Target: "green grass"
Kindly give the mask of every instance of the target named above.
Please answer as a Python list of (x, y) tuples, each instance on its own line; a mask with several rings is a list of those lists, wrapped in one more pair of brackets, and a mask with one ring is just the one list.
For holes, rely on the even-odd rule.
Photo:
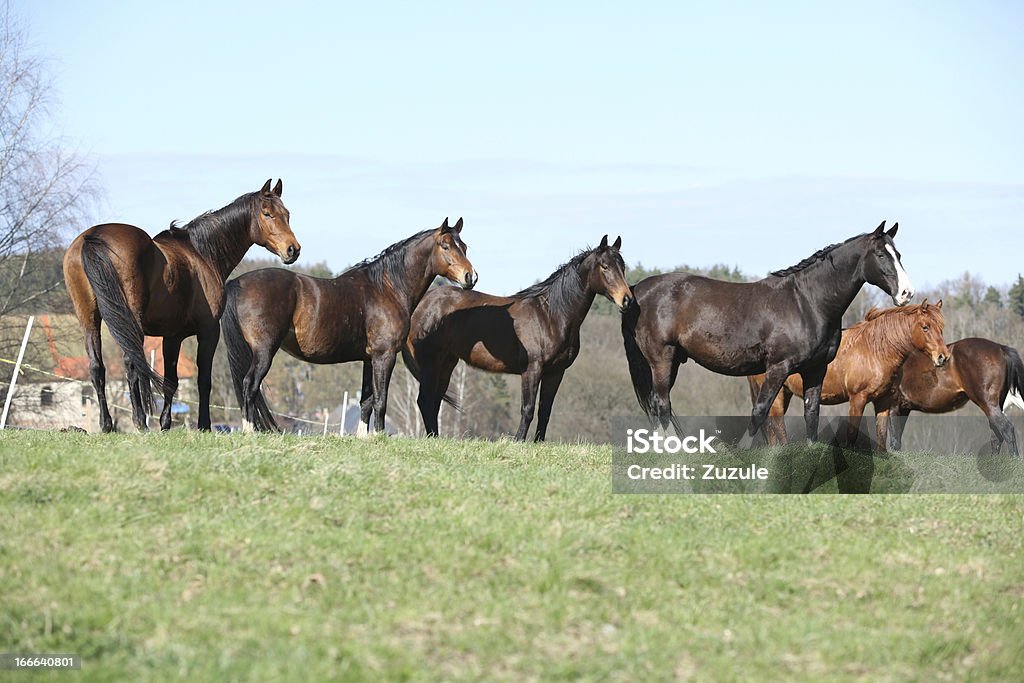
[[(179, 431), (145, 436), (3, 433), (0, 448), (0, 652), (74, 652), (83, 656), (82, 680), (318, 680), (409, 679), (748, 680), (752, 679), (1013, 680), (1024, 670), (1024, 568), (1021, 537), (1024, 498), (1017, 496), (612, 496), (608, 447), (471, 442), (206, 435)], [(41, 677), (69, 681), (63, 671)]]

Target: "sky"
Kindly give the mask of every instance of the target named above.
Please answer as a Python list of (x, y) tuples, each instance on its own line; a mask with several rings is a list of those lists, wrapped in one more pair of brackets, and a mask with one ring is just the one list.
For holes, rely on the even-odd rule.
[(733, 265), (754, 276), (789, 266), (823, 246), (872, 229), (883, 219), (901, 223), (897, 241), (905, 267), (919, 288), (971, 272), (991, 284), (1008, 285), (1022, 270), (1024, 194), (1024, 5), (1016, 2), (494, 2), (90, 2), (12, 0), (12, 9), (50, 70), (59, 104), (54, 109), (54, 130), (93, 164), (104, 193), (95, 222), (128, 221), (155, 233), (174, 219), (186, 220), (280, 177), (306, 264), (324, 260), (335, 272), (447, 217), (465, 217), (464, 237), (484, 291), (507, 294), (535, 282), (603, 235), (622, 236), (624, 259), (650, 267)]

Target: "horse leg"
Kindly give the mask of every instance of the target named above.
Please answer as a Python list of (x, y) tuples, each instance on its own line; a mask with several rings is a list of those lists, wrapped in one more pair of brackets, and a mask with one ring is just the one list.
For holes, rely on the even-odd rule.
[(554, 401), (556, 395), (564, 374), (564, 370), (559, 370), (543, 376), (541, 380), (540, 393), (540, 400), (538, 414), (538, 422), (535, 437), (535, 442), (541, 442), (545, 440), (546, 436), (546, 431), (550, 417)]
[(255, 429), (260, 423), (257, 418), (256, 401), (261, 389), (261, 385), (271, 366), (274, 351), (272, 347), (263, 346), (263, 341), (260, 346), (252, 349), (252, 357), (249, 368), (243, 380), (242, 390), (243, 412), (245, 421), (244, 430), (249, 431)]
[(875, 451), (883, 453), (887, 452), (888, 446), (889, 418), (891, 407), (888, 402), (875, 401), (874, 406), (876, 421), (876, 438)]
[(449, 385), (451, 376), (458, 362), (458, 357), (448, 359), (441, 359), (440, 363), (424, 363), (420, 365), (420, 385), (417, 402), (424, 424), (427, 437), (439, 437), (439, 413), (442, 401)]
[(667, 429), (673, 420), (670, 394), (677, 375), (679, 364), (677, 360), (675, 347), (665, 346), (657, 356), (650, 358), (652, 377), (653, 394), (651, 402), (651, 416), (656, 418), (663, 429)]
[(129, 395), (132, 408), (133, 423), (139, 432), (145, 432), (149, 430), (148, 419), (149, 410), (144, 401), (141, 383), (148, 380), (134, 365), (126, 353), (124, 357), (125, 372), (129, 390)]
[(102, 345), (100, 329), (100, 319), (97, 311), (94, 315), (93, 323), (86, 331), (86, 350), (90, 365), (90, 377), (95, 393), (96, 402), (99, 408), (100, 425), (102, 432), (107, 433), (114, 431), (114, 429), (105, 394), (105, 368), (102, 355)]
[(887, 447), (893, 451), (900, 451), (902, 448), (902, 438), (907, 422), (910, 411), (909, 407), (903, 406), (895, 403), (889, 410), (889, 417), (887, 421), (887, 428), (888, 436)]
[(981, 405), (982, 409), (988, 418), (993, 435), (991, 441), (993, 454), (1000, 453), (1004, 441), (1007, 445), (1009, 452), (1015, 456), (1019, 455), (1014, 428), (1011, 421), (1005, 415), (997, 403)]
[(360, 420), (366, 427), (367, 431), (369, 431), (370, 418), (372, 414), (374, 397), (373, 386), (373, 367), (371, 361), (368, 360), (363, 362), (362, 385), (360, 399)]
[(539, 365), (531, 364), (523, 374), (521, 379), (522, 389), (521, 423), (515, 437), (515, 441), (524, 441), (534, 416), (538, 386), (540, 384), (541, 372)]
[(216, 323), (201, 331), (198, 337), (197, 363), (198, 371), (199, 403), (198, 429), (202, 431), (211, 431), (210, 405), (210, 398), (212, 387), (212, 366), (215, 352), (220, 336), (220, 325)]
[(751, 423), (748, 431), (750, 436), (754, 436), (766, 421), (771, 406), (776, 396), (782, 388), (790, 373), (790, 367), (788, 363), (780, 363), (768, 367), (765, 377), (753, 406)]
[[(821, 394), (823, 381), (826, 373), (827, 364), (822, 364), (820, 368), (814, 368), (800, 373), (804, 386), (804, 415), (808, 442), (813, 443), (818, 441), (818, 428)], [(864, 410), (862, 404), (860, 412)]]
[(384, 433), (389, 383), (397, 358), (397, 350), (390, 350), (372, 359), (374, 402), (373, 400), (374, 423), (373, 431)]
[(163, 431), (169, 430), (171, 426), (171, 411), (173, 400), (178, 384), (177, 366), (182, 339), (178, 337), (164, 337), (162, 345), (164, 368), (164, 390), (163, 394), (164, 402), (160, 418), (160, 426)]
[(851, 448), (855, 448), (857, 444), (862, 418), (867, 401), (867, 396), (864, 394), (856, 394), (850, 397), (849, 406), (847, 430), (847, 445)]

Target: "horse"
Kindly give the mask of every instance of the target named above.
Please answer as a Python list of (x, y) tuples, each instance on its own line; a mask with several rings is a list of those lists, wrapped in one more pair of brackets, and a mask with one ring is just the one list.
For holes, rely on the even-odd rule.
[(428, 293), (414, 313), (403, 355), (406, 366), (420, 382), (417, 401), (428, 437), (438, 437), (438, 414), (442, 400), (454, 403), (446, 394), (451, 375), (460, 359), (472, 366), (491, 372), (521, 375), (522, 394), (521, 419), (515, 440), (524, 441), (532, 422), (539, 387), (540, 405), (535, 441), (544, 441), (554, 400), (566, 369), (572, 365), (580, 349), (579, 330), (597, 294), (605, 296), (622, 310), (630, 304), (632, 296), (624, 274), (625, 265), (620, 254), (621, 237), (610, 246), (606, 234), (597, 247), (583, 251), (561, 266), (545, 280), (510, 296), (497, 296), (442, 286)]
[[(221, 209), (204, 213), (180, 228), (176, 222), (152, 238), (137, 226), (115, 223), (95, 225), (74, 238), (63, 259), (64, 279), (84, 334), (91, 378), (99, 407), (102, 432), (111, 432), (114, 428), (105, 397), (105, 369), (102, 357), (100, 322), (104, 320), (123, 353), (135, 427), (146, 432), (149, 413), (153, 404), (152, 385), (163, 391), (164, 402), (160, 418), (161, 430), (170, 429), (172, 400), (177, 388), (177, 361), (184, 338), (198, 336), (199, 430), (210, 430), (211, 364), (219, 338), (219, 319), (224, 306), (224, 282), (252, 245), (258, 243), (291, 265), (299, 256), (301, 247), (290, 227), (290, 214), (281, 199), (283, 184), (280, 179), (272, 190), (269, 178), (259, 191), (245, 194)], [(162, 350), (166, 377), (162, 377), (150, 367), (143, 350), (144, 335), (163, 337)]]
[(760, 429), (779, 390), (789, 375), (800, 373), (805, 389), (805, 419), (809, 441), (816, 441), (821, 388), (827, 366), (839, 349), (842, 316), (865, 282), (882, 288), (899, 307), (911, 300), (913, 289), (894, 243), (898, 223), (886, 232), (884, 220), (875, 230), (824, 248), (795, 265), (756, 282), (738, 283), (679, 273), (651, 276), (634, 285), (634, 305), (622, 317), (622, 333), (632, 384), (642, 410), (666, 429), (674, 420), (669, 396), (680, 365), (691, 358), (714, 373), (737, 376), (767, 373), (753, 407), (749, 431), (751, 437)]
[[(828, 365), (821, 391), (821, 404), (834, 405), (849, 401), (848, 445), (856, 444), (861, 418), (867, 403), (873, 403), (876, 416), (877, 448), (885, 451), (886, 417), (889, 412), (893, 389), (900, 368), (913, 350), (922, 352), (933, 367), (942, 367), (951, 354), (942, 337), (944, 323), (941, 300), (932, 306), (926, 300), (921, 304), (880, 310), (873, 307), (863, 320), (844, 330), (836, 356)], [(787, 442), (783, 419), (792, 395), (803, 396), (803, 384), (800, 375), (790, 375), (771, 405), (770, 417), (765, 426), (769, 446)], [(756, 401), (765, 375), (748, 376), (752, 401)]]
[(1020, 455), (1013, 425), (1004, 412), (1012, 404), (1024, 411), (1024, 365), (1017, 349), (983, 338), (966, 338), (949, 344), (949, 362), (942, 368), (933, 367), (921, 353), (911, 353), (902, 365), (893, 400), (889, 446), (894, 450), (900, 450), (907, 416), (913, 410), (929, 413), (944, 413), (958, 409), (970, 401), (976, 404), (988, 418), (992, 434), (992, 451), (998, 454), (1004, 441), (1013, 455)]
[(333, 279), (317, 278), (280, 269), (264, 269), (246, 273), (228, 284), (226, 311), (222, 323), (235, 393), (243, 412), (246, 428), (264, 431), (280, 431), (260, 387), (279, 348), (302, 361), (321, 365), (363, 360), (361, 419), (369, 429), (371, 413), (374, 418), (373, 431), (384, 431), (388, 388), (399, 350), (408, 334), (411, 313), (438, 275), (471, 290), (479, 278), (466, 254), (467, 248), (461, 237), (463, 218), (450, 227), (447, 217), (438, 228), (424, 230), (390, 246), (377, 255), (354, 266)]

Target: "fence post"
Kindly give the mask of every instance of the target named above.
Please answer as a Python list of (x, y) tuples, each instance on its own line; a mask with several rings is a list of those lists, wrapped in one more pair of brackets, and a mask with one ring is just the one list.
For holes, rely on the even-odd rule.
[(341, 423), (339, 431), (339, 435), (344, 436), (345, 432), (346, 419), (347, 415), (347, 411), (349, 396), (349, 392), (346, 390), (343, 395), (342, 411), (341, 418)]
[(328, 409), (324, 408), (325, 417), (324, 420), (323, 435), (326, 436), (328, 429), (329, 413)]
[(0, 430), (5, 429), (8, 416), (9, 410), (18, 376), (34, 319), (34, 316), (29, 316), (24, 335), (15, 365), (14, 370), (7, 394), (2, 414), (0, 417)]

